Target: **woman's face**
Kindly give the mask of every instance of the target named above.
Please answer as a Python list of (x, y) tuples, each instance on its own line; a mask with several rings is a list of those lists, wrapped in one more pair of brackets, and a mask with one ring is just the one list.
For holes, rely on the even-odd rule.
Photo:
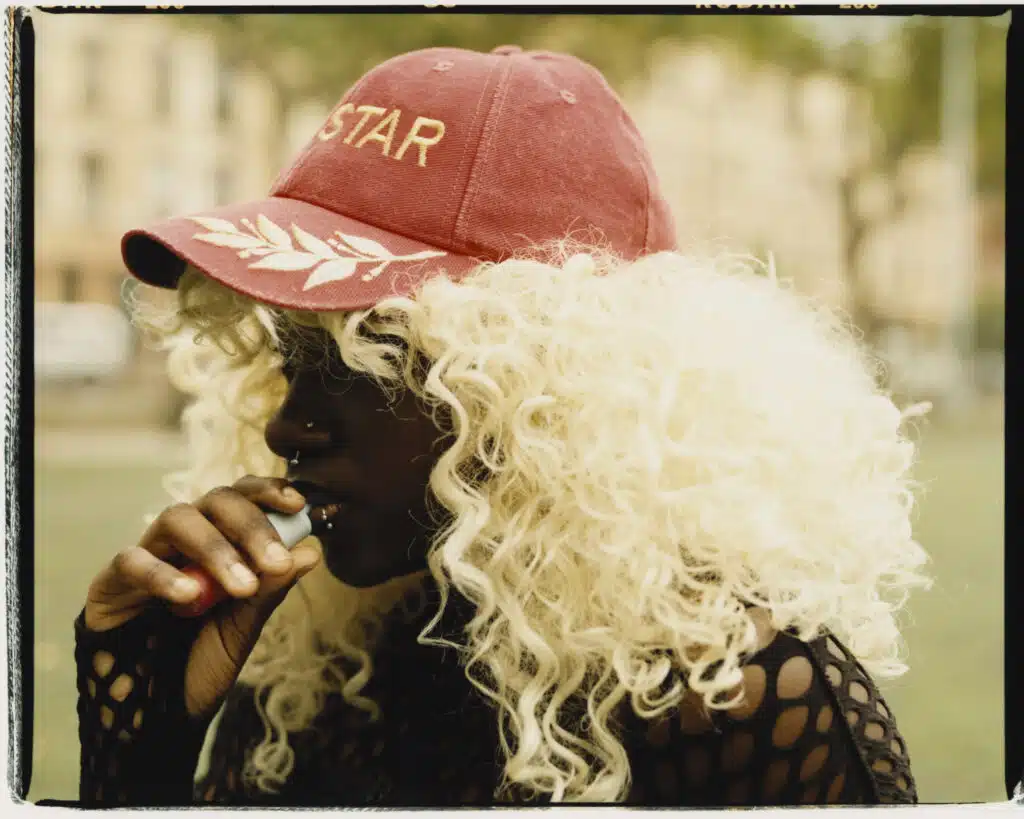
[[(428, 478), (443, 448), (439, 432), (413, 395), (404, 390), (393, 405), (370, 377), (351, 371), (343, 362), (332, 339), (324, 330), (292, 330), (281, 339), (289, 388), (285, 402), (266, 427), (265, 436), (269, 449), (289, 462), (288, 476), (313, 505), (339, 503), (340, 509), (331, 519), (331, 527), (320, 535), (327, 567), (339, 580), (353, 587), (370, 587), (426, 568), (425, 557), (432, 529), (428, 508)], [(310, 344), (319, 353), (313, 357), (295, 351)]]

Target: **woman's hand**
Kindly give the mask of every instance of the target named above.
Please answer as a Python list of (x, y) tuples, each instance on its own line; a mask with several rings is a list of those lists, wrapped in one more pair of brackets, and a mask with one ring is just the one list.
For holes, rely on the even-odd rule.
[(85, 625), (94, 632), (118, 627), (133, 618), (154, 601), (163, 601), (172, 606), (195, 604), (201, 590), (197, 581), (179, 570), (188, 563), (200, 566), (224, 588), (229, 597), (207, 613), (189, 657), (185, 687), (186, 704), (191, 715), (211, 713), (234, 683), (268, 618), (296, 581), (315, 566), (321, 557), (313, 546), (297, 546), (290, 552), (285, 549), (262, 509), (291, 514), (302, 511), (306, 500), (283, 480), (246, 476), (230, 487), (215, 488), (193, 504), (178, 504), (165, 509), (146, 531), (137, 545), (119, 553), (91, 582), (85, 607)]

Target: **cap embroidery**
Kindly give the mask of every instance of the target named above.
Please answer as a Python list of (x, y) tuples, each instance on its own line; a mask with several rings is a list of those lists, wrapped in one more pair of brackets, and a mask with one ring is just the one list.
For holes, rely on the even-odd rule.
[(360, 149), (368, 142), (373, 141), (382, 143), (381, 155), (401, 161), (411, 146), (415, 145), (418, 151), (416, 163), (418, 167), (427, 167), (427, 150), (442, 141), (447, 127), (443, 121), (417, 115), (394, 155), (389, 153), (403, 112), (397, 108), (392, 110), (372, 105), (355, 106), (351, 103), (343, 103), (331, 115), (328, 122), (318, 134), (318, 139), (325, 142), (335, 139), (346, 127), (345, 115), (362, 114), (341, 142), (351, 146), (357, 135), (369, 122), (372, 117), (386, 115), (352, 147)]
[(247, 266), (254, 270), (296, 271), (312, 270), (302, 289), (306, 290), (351, 277), (360, 264), (377, 262), (377, 266), (361, 276), (363, 282), (373, 281), (393, 262), (415, 261), (447, 255), (441, 251), (421, 251), (406, 255), (396, 255), (374, 240), (335, 231), (334, 236), (325, 241), (314, 236), (293, 223), (291, 227), (291, 235), (261, 213), (254, 224), (246, 217), (239, 221), (248, 232), (238, 229), (232, 221), (213, 217), (187, 217), (210, 232), (193, 234), (193, 239), (217, 246), (235, 249), (239, 258), (261, 257)]

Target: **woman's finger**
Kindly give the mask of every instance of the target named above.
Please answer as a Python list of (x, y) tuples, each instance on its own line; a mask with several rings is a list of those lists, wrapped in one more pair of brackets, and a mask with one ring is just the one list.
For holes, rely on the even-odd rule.
[(291, 569), (292, 560), (280, 537), (263, 511), (237, 489), (223, 487), (206, 494), (197, 504), (197, 508), (233, 544), (242, 550), (262, 574), (279, 575), (287, 573)]
[(172, 508), (161, 516), (159, 530), (155, 533), (157, 540), (169, 544), (192, 562), (202, 567), (232, 596), (240, 598), (249, 597), (257, 591), (259, 584), (258, 578), (248, 566), (239, 550), (228, 541), (223, 533), (195, 506), (183, 504)]
[[(248, 600), (241, 601), (232, 607), (230, 614), (233, 630), (221, 633), (225, 640), (225, 646), (231, 656), (246, 656), (263, 625), (298, 580), (314, 568), (320, 562), (320, 555), (317, 549), (311, 546), (298, 546), (293, 551), (293, 567), (287, 574), (271, 577), (265, 577), (258, 593)], [(230, 633), (236, 637), (233, 641), (228, 639)]]
[(296, 513), (302, 510), (306, 502), (305, 498), (284, 479), (247, 475), (234, 483), (232, 487), (251, 502), (261, 506), (288, 514)]
[(176, 604), (188, 603), (199, 594), (199, 585), (174, 567), (158, 558), (146, 549), (135, 546), (119, 553), (112, 562), (113, 571), (121, 582), (128, 586), (142, 591), (149, 596), (163, 599)]

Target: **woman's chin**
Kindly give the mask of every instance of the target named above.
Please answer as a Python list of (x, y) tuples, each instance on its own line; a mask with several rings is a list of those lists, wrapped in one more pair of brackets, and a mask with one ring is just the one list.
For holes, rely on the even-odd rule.
[(325, 564), (328, 571), (343, 584), (358, 589), (365, 589), (383, 585), (393, 580), (422, 572), (427, 568), (426, 561), (421, 566), (405, 563), (401, 565), (387, 565), (371, 564), (359, 560), (357, 555), (350, 554), (342, 555), (327, 552), (325, 556)]

